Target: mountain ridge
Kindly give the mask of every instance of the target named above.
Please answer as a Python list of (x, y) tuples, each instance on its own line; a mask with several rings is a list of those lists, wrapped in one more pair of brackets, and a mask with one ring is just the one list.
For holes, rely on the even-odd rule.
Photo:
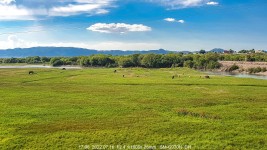
[[(128, 51), (120, 50), (98, 50), (81, 48), (69, 47), (34, 47), (30, 48), (19, 48), (3, 50), (0, 50), (0, 57), (3, 58), (8, 58), (15, 57), (19, 58), (26, 57), (35, 56), (39, 56), (44, 57), (42, 56), (51, 57), (66, 57), (81, 56), (85, 56), (97, 54), (117, 55), (122, 55), (141, 54), (145, 54), (150, 53), (161, 54), (176, 53), (180, 53), (182, 52), (175, 51), (171, 51), (162, 49), (156, 50), (126, 50)], [(188, 51), (183, 51), (183, 53), (191, 53)]]

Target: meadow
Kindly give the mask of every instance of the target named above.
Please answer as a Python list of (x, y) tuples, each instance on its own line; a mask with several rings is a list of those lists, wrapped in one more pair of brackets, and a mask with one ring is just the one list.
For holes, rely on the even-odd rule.
[[(204, 74), (194, 70), (183, 68), (156, 69), (130, 68), (117, 68), (116, 74), (112, 68), (90, 68), (76, 70), (44, 69), (0, 69), (0, 149), (91, 149), (95, 145), (142, 145), (156, 146), (158, 150), (161, 145), (181, 145), (180, 149), (267, 149), (267, 80), (247, 79), (212, 75), (210, 79), (203, 78)], [(36, 74), (28, 75), (29, 70), (34, 70)]]

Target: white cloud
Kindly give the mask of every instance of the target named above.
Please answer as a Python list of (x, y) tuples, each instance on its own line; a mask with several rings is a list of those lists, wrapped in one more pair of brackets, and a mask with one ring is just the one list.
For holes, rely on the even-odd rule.
[(109, 8), (114, 7), (113, 3), (117, 0), (68, 0), (62, 1), (66, 2), (64, 1), (68, 2), (66, 5), (62, 6), (55, 6), (49, 9), (48, 11), (48, 15), (51, 16), (69, 16), (82, 14), (95, 15), (101, 14), (105, 14), (109, 13), (108, 7)]
[(216, 3), (218, 2), (214, 2), (210, 3), (210, 0), (147, 0), (150, 2), (157, 3), (166, 7), (169, 9), (179, 9), (192, 7), (196, 7), (206, 5), (211, 5)]
[(117, 23), (112, 23), (108, 24), (104, 23), (97, 23), (87, 28), (87, 30), (90, 30), (95, 32), (108, 33), (118, 33), (135, 32), (141, 32), (150, 31), (152, 30), (151, 27), (146, 26), (141, 24), (133, 24)]
[(178, 20), (177, 22), (181, 23), (185, 23), (185, 21), (183, 20)]
[(114, 0), (71, 0), (75, 2), (73, 5), (72, 3), (65, 6), (61, 6), (53, 7), (49, 10), (49, 15), (52, 16), (68, 16), (82, 14), (87, 14), (91, 15), (100, 14), (105, 14), (109, 12), (110, 11), (106, 8), (114, 7), (113, 4)]
[(162, 46), (160, 44), (156, 43), (129, 42), (111, 41), (95, 43), (74, 42), (69, 42), (49, 43), (28, 42), (21, 39), (14, 35), (10, 35), (7, 39), (8, 40), (0, 41), (0, 50), (7, 49), (21, 48), (40, 47), (46, 47), (44, 46), (53, 47), (73, 47), (90, 49), (103, 50), (143, 50), (158, 49)]
[[(92, 15), (96, 15), (105, 14), (109, 13), (110, 9), (116, 7), (114, 3), (120, 0), (63, 0), (47, 2), (45, 1), (38, 1), (28, 0), (23, 3), (18, 5), (15, 0), (0, 0), (0, 20), (36, 20), (37, 18), (51, 16), (70, 16), (83, 14)], [(143, 0), (150, 2), (162, 5), (169, 9), (177, 9), (207, 5), (214, 6), (219, 4), (218, 2), (207, 0)], [(34, 3), (35, 8), (30, 7), (26, 4), (29, 4), (33, 5)]]
[(164, 20), (168, 22), (172, 22), (185, 23), (185, 21), (183, 20), (177, 20), (174, 18), (165, 18)]
[(205, 4), (210, 5), (219, 5), (219, 3), (218, 2), (214, 2), (212, 1)]
[(117, 0), (62, 0), (59, 2), (51, 2), (50, 6), (46, 8), (45, 9), (40, 1), (40, 3), (36, 3), (36, 7), (34, 8), (30, 8), (26, 7), (23, 5), (16, 5), (16, 1), (14, 0), (0, 0), (0, 20), (36, 20), (37, 18), (51, 16), (69, 16), (82, 14), (95, 15), (104, 14), (109, 13), (109, 8), (116, 7), (112, 4)]
[(173, 18), (165, 18), (164, 20), (168, 22), (174, 22), (177, 21)]
[(74, 47), (90, 49), (103, 50), (146, 50), (157, 49), (161, 48), (161, 45), (157, 43), (153, 43), (127, 42), (111, 41), (107, 41), (109, 42), (91, 43), (61, 43), (43, 44), (38, 45), (41, 46), (46, 46), (63, 47)]
[(24, 48), (33, 47), (37, 46), (37, 43), (35, 42), (27, 42), (19, 38), (15, 35), (11, 35), (6, 38), (8, 39), (4, 41), (0, 41), (0, 49), (7, 49), (20, 48)]
[(28, 10), (23, 8), (19, 8), (16, 6), (6, 6), (0, 5), (0, 20), (34, 20), (34, 18)]
[(0, 4), (7, 4), (5, 5), (10, 4), (16, 1), (14, 0), (0, 0)]
[(136, 42), (138, 43), (132, 42), (121, 42), (112, 41), (108, 42), (104, 42), (95, 44), (92, 45), (93, 49), (104, 50), (146, 50), (157, 49), (161, 48), (161, 45), (157, 43), (145, 43)]
[(183, 8), (192, 7), (200, 6), (208, 2), (207, 0), (150, 0), (150, 2), (152, 2), (157, 3), (166, 7), (169, 9), (179, 9)]
[(19, 7), (14, 4), (12, 4), (16, 2), (13, 0), (1, 0), (0, 3), (0, 20), (34, 20), (34, 18), (31, 13), (30, 11), (23, 7)]

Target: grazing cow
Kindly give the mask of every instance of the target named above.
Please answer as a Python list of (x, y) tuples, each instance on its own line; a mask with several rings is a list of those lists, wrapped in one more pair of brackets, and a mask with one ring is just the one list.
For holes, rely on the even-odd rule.
[(118, 70), (114, 70), (114, 73), (118, 72), (116, 71)]
[(29, 71), (29, 74), (34, 74), (34, 71)]
[(62, 70), (66, 70), (66, 68), (62, 68)]
[(125, 75), (122, 76), (125, 77)]
[(205, 77), (206, 79), (210, 79), (210, 76), (206, 75)]
[(172, 76), (172, 79), (176, 78), (174, 77), (176, 76)]

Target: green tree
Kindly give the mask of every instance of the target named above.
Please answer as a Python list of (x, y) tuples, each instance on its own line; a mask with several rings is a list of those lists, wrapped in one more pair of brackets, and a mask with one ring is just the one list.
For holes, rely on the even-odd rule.
[(132, 58), (130, 57), (121, 57), (118, 62), (119, 66), (124, 67), (134, 67), (135, 65)]
[(47, 63), (50, 62), (50, 58), (46, 57), (41, 57), (40, 61), (43, 63)]
[(161, 55), (155, 54), (145, 54), (141, 61), (141, 65), (148, 68), (157, 68), (161, 67), (161, 62), (160, 64), (161, 60)]
[(184, 65), (183, 66), (185, 67), (192, 68), (194, 65), (193, 61), (189, 60), (185, 60), (187, 61), (184, 61)]
[(206, 52), (206, 51), (202, 49), (202, 50), (199, 51), (200, 54), (205, 54)]
[(55, 58), (51, 58), (50, 63), (52, 66), (60, 66), (64, 65), (64, 62), (58, 57), (53, 57)]

